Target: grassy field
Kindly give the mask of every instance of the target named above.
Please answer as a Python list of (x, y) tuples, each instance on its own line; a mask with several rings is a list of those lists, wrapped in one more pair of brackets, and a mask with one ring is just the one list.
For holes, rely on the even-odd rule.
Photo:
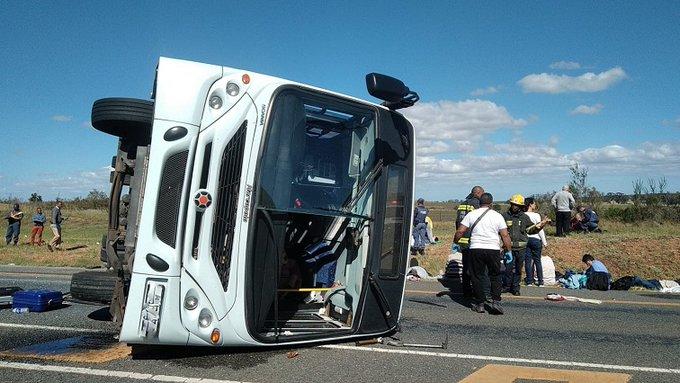
[[(589, 253), (603, 261), (615, 277), (627, 275), (638, 275), (646, 278), (673, 279), (680, 278), (680, 224), (672, 224), (646, 223), (635, 225), (604, 221), (600, 224), (606, 231), (602, 234), (576, 234), (566, 238), (554, 238), (554, 226), (547, 229), (549, 247), (543, 251), (552, 257), (558, 270), (570, 268), (576, 270), (584, 269), (580, 259), (584, 253)], [(26, 214), (21, 231), (21, 245), (16, 247), (0, 245), (0, 264), (95, 267), (100, 265), (99, 252), (101, 237), (106, 230), (107, 214), (105, 210), (71, 210), (66, 206), (63, 214), (70, 218), (63, 224), (64, 249), (79, 247), (77, 249), (54, 252), (49, 252), (46, 246), (30, 246), (24, 244), (29, 238), (31, 226), (30, 217), (37, 206), (22, 206)], [(442, 204), (431, 205), (431, 216), (434, 222), (434, 234), (440, 238), (439, 243), (428, 247), (425, 255), (417, 257), (420, 265), (426, 268), (430, 274), (437, 275), (444, 270), (454, 231), (453, 226), (454, 204)], [(46, 242), (53, 238), (48, 226), (43, 237)], [(9, 211), (9, 205), (0, 205), (1, 212)], [(42, 206), (47, 213), (51, 210), (51, 206)]]
[[(555, 227), (546, 228), (548, 246), (543, 252), (552, 258), (558, 271), (562, 271), (566, 269), (583, 270), (584, 264), (580, 261), (583, 254), (588, 253), (603, 261), (615, 278), (627, 275), (637, 275), (649, 279), (680, 279), (680, 224), (647, 222), (639, 224), (626, 224), (617, 222), (601, 221), (600, 225), (606, 231), (601, 234), (574, 234), (564, 238), (554, 237)], [(431, 245), (423, 256), (418, 256), (418, 261), (431, 275), (436, 275), (443, 271), (447, 255), (449, 254), (454, 231), (453, 212), (453, 205), (437, 204), (431, 209), (434, 226), (434, 234), (440, 238), (439, 244)], [(444, 218), (438, 222), (439, 217)]]
[[(21, 265), (91, 267), (100, 266), (99, 253), (101, 237), (106, 232), (107, 222), (107, 212), (103, 210), (69, 210), (67, 205), (63, 210), (63, 215), (68, 218), (62, 225), (63, 251), (50, 252), (45, 245), (37, 246), (27, 245), (32, 226), (31, 218), (37, 205), (22, 205), (25, 216), (22, 222), (19, 246), (6, 246), (4, 239), (6, 227), (6, 220), (2, 228), (3, 239), (0, 248), (0, 264), (6, 265), (10, 264)], [(49, 224), (44, 228), (43, 239), (47, 244), (53, 236)], [(52, 206), (42, 206), (45, 215), (49, 217)], [(0, 205), (4, 216), (10, 209), (8, 205)]]

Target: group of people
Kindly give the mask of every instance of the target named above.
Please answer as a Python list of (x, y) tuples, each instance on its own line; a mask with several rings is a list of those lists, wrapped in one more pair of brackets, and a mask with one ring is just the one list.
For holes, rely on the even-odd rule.
[[(461, 247), (463, 269), (462, 276), (463, 294), (473, 299), (471, 310), (481, 313), (503, 314), (501, 303), (501, 293), (505, 291), (519, 296), (522, 270), (526, 265), (526, 275), (525, 284), (533, 283), (533, 269), (537, 270), (538, 284), (542, 284), (541, 250), (546, 243), (543, 227), (551, 221), (547, 218), (542, 219), (536, 211), (538, 207), (536, 201), (530, 198), (526, 199), (520, 194), (513, 195), (509, 201), (509, 209), (501, 214), (492, 209), (493, 197), (480, 186), (475, 186), (457, 210), (456, 229), (453, 241)], [(487, 298), (487, 290), (491, 296)]]
[(576, 208), (576, 214), (571, 215), (576, 203), (568, 185), (564, 185), (562, 190), (554, 194), (551, 200), (551, 203), (555, 210), (556, 216), (556, 235), (562, 237), (567, 236), (571, 231), (582, 232), (601, 232), (599, 225), (599, 218), (593, 209), (588, 206), (580, 206)]
[[(523, 268), (525, 273), (524, 284), (542, 286), (544, 282), (542, 259), (542, 250), (548, 245), (543, 228), (552, 221), (547, 217), (541, 218), (537, 201), (533, 197), (525, 198), (520, 194), (513, 195), (510, 199), (507, 211), (500, 213), (493, 210), (493, 196), (480, 186), (475, 186), (457, 209), (454, 244), (458, 246), (462, 255), (462, 288), (464, 296), (472, 299), (471, 310), (480, 313), (503, 314), (501, 303), (501, 293), (505, 292), (520, 296)], [(556, 193), (551, 202), (556, 211), (558, 236), (565, 236), (569, 233), (572, 211), (576, 202), (566, 185), (561, 192)], [(598, 218), (593, 210), (585, 206), (578, 208), (577, 219), (579, 223), (579, 230), (590, 231), (598, 231)], [(583, 259), (590, 273), (602, 277), (607, 273), (605, 266), (587, 254)], [(416, 210), (422, 215), (424, 207), (421, 200)]]
[[(18, 246), (21, 228), (21, 223), (25, 214), (21, 211), (20, 204), (14, 203), (12, 210), (4, 217), (8, 222), (7, 232), (5, 237), (7, 246), (11, 245)], [(52, 210), (50, 224), (53, 234), (53, 238), (47, 246), (50, 251), (61, 248), (62, 240), (62, 224), (66, 218), (62, 215), (63, 201), (58, 201)], [(42, 237), (44, 229), (47, 219), (43, 212), (42, 208), (38, 207), (35, 213), (32, 217), (32, 227), (29, 239), (25, 244), (32, 245), (40, 245), (44, 244)]]

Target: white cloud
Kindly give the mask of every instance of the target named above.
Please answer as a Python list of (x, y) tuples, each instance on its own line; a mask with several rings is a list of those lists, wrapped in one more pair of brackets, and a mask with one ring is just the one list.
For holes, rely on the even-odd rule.
[(577, 62), (567, 61), (560, 61), (556, 62), (553, 62), (550, 66), (551, 69), (566, 70), (571, 70), (580, 69), (581, 65)]
[(455, 140), (468, 141), (472, 143), (481, 141), (484, 136), (501, 128), (520, 128), (528, 124), (526, 120), (513, 118), (505, 107), (500, 106), (490, 101), (476, 99), (461, 101), (444, 101), (429, 103), (419, 103), (403, 112), (413, 125), (418, 138), (428, 140)]
[(51, 118), (51, 120), (58, 122), (69, 122), (73, 120), (73, 118), (72, 116), (62, 115), (53, 115)]
[(678, 173), (680, 162), (680, 142), (667, 142), (663, 143), (645, 142), (636, 147), (628, 148), (618, 145), (611, 145), (595, 148), (589, 148), (569, 153), (562, 153), (552, 146), (517, 141), (505, 144), (491, 144), (487, 146), (485, 154), (465, 155), (454, 158), (439, 158), (431, 156), (418, 156), (416, 164), (418, 177), (425, 180), (448, 179), (452, 176), (464, 183), (474, 179), (505, 179), (520, 176), (533, 176), (526, 181), (538, 188), (545, 178), (561, 172), (566, 176), (568, 167), (576, 162), (591, 169), (591, 174), (601, 173), (612, 174), (647, 174), (651, 171), (661, 174), (672, 172)]
[(549, 93), (553, 94), (569, 92), (596, 92), (604, 90), (619, 82), (627, 77), (625, 71), (620, 67), (616, 67), (607, 71), (597, 74), (589, 72), (576, 77), (572, 76), (551, 74), (545, 73), (528, 75), (517, 82), (523, 89), (524, 93)]
[(449, 152), (451, 148), (449, 144), (443, 141), (438, 140), (434, 141), (426, 140), (422, 140), (417, 142), (418, 148), (418, 155), (428, 155), (444, 153)]
[(680, 128), (680, 116), (675, 119), (671, 120), (666, 119), (661, 122), (662, 125), (668, 127)]
[(101, 190), (107, 192), (110, 187), (109, 180), (109, 175), (112, 168), (108, 165), (101, 168), (71, 173), (66, 175), (55, 173), (42, 174), (32, 178), (25, 178), (12, 184), (12, 188), (17, 195), (23, 196), (35, 192), (49, 198), (58, 196), (68, 198), (86, 195), (90, 190), (95, 189)]
[(478, 88), (474, 90), (470, 93), (471, 96), (476, 97), (482, 96), (485, 95), (498, 93), (501, 87), (499, 86), (488, 86), (490, 87), (482, 88)]
[(553, 147), (557, 145), (558, 144), (560, 140), (558, 136), (557, 135), (553, 135), (549, 138), (548, 143), (548, 145)]
[(573, 109), (570, 113), (572, 115), (576, 115), (580, 114), (587, 115), (593, 115), (598, 114), (602, 110), (604, 106), (599, 103), (591, 106), (585, 105), (580, 105)]

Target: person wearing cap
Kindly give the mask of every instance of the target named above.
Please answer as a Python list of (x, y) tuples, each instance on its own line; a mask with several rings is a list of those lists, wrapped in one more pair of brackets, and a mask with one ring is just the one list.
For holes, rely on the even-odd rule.
[(525, 200), (523, 196), (519, 194), (515, 194), (509, 199), (510, 207), (503, 215), (510, 237), (512, 244), (512, 256), (510, 260), (506, 262), (505, 271), (503, 278), (503, 291), (509, 292), (515, 295), (520, 295), (520, 285), (521, 277), (528, 240), (528, 234), (538, 234), (543, 227), (549, 222), (548, 217), (536, 224), (532, 222), (530, 217), (524, 212)]
[[(501, 254), (501, 241), (506, 251), (505, 258), (512, 256), (510, 252), (512, 246), (505, 221), (502, 215), (492, 209), (493, 198), (490, 193), (484, 193), (479, 197), (480, 207), (468, 213), (463, 219), (454, 236), (454, 242), (458, 242), (464, 236), (469, 235), (469, 261), (474, 298), (471, 307), (472, 311), (479, 313), (484, 313), (486, 309), (490, 314), (500, 315), (504, 313), (501, 304), (501, 268), (503, 258)], [(486, 286), (489, 286), (490, 300), (487, 296)]]
[(425, 247), (427, 243), (428, 234), (427, 233), (427, 226), (426, 219), (429, 212), (427, 208), (424, 205), (424, 199), (420, 197), (417, 201), (417, 205), (414, 209), (413, 218), (413, 237), (414, 241), (413, 250), (418, 252), (420, 254), (424, 254)]

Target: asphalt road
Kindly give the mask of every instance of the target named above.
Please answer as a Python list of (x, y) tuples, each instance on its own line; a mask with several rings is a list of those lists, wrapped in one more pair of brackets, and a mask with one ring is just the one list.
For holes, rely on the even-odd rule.
[[(197, 381), (189, 378), (255, 382), (457, 382), (476, 372), (481, 373), (496, 365), (524, 366), (530, 372), (537, 368), (628, 374), (631, 382), (680, 382), (680, 299), (622, 292), (569, 291), (546, 288), (524, 288), (522, 297), (504, 297), (505, 316), (472, 313), (458, 296), (436, 295), (446, 289), (436, 282), (409, 282), (402, 319), (402, 332), (396, 335), (406, 342), (438, 344), (449, 334), (449, 345), (447, 350), (402, 348), (382, 345), (356, 347), (353, 343), (338, 344), (304, 348), (263, 350), (218, 350), (203, 348), (162, 348), (138, 351), (134, 357), (123, 356), (107, 362), (66, 362), (48, 358), (40, 360), (25, 357), (26, 350), (67, 347), (94, 344), (115, 344), (115, 326), (106, 320), (106, 308), (74, 303), (52, 312), (17, 314), (6, 308), (0, 311), (0, 382), (70, 382)], [(70, 269), (45, 274), (39, 269), (13, 269), (0, 266), (0, 286), (16, 285), (28, 289), (48, 287), (68, 292)], [(553, 302), (542, 299), (548, 291), (603, 300), (601, 305), (579, 302)], [(286, 357), (289, 351), (299, 352), (295, 358)], [(608, 381), (603, 377), (592, 381)]]

